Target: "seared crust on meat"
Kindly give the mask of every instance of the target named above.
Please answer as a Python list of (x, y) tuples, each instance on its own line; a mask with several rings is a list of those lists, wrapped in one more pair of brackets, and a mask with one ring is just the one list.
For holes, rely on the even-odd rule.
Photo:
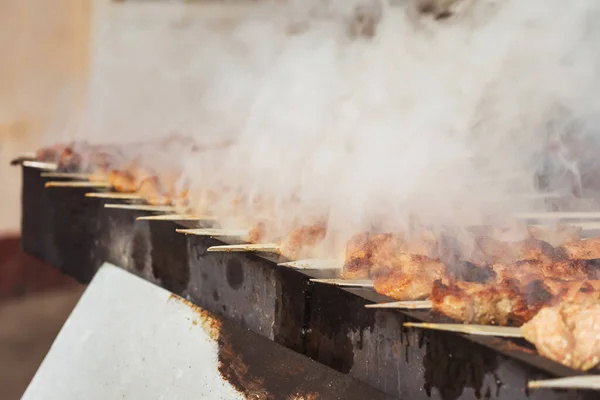
[(319, 221), (311, 225), (306, 225), (293, 229), (280, 243), (280, 254), (290, 259), (298, 259), (306, 249), (314, 248), (323, 241), (327, 233), (327, 225), (325, 221)]
[(371, 275), (371, 269), (374, 264), (373, 260), (374, 254), (377, 254), (379, 248), (384, 248), (390, 242), (397, 242), (403, 239), (400, 237), (395, 237), (392, 233), (384, 234), (372, 234), (367, 232), (355, 236), (349, 240), (346, 246), (345, 261), (342, 272), (343, 277), (349, 279), (368, 279)]
[(561, 246), (561, 248), (570, 259), (585, 260), (600, 259), (600, 237), (566, 243)]
[(433, 310), (441, 314), (464, 323), (502, 325), (519, 325), (532, 318), (539, 309), (551, 299), (551, 295), (544, 296), (537, 292), (535, 297), (527, 296), (523, 289), (508, 285), (503, 287), (491, 287), (485, 284), (461, 282), (446, 284), (440, 281), (435, 281), (433, 286), (431, 299), (433, 304)]
[(441, 262), (422, 255), (401, 253), (396, 255), (393, 259), (389, 260), (385, 268), (380, 269), (378, 273), (374, 274), (374, 287), (377, 292), (398, 300), (417, 300), (430, 298), (434, 281), (441, 279), (447, 279), (446, 266)]

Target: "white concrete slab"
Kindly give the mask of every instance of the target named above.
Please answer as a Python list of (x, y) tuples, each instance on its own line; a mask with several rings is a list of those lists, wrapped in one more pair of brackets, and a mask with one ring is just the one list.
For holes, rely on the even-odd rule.
[(223, 380), (218, 371), (218, 347), (216, 342), (202, 326), (199, 313), (167, 291), (112, 265), (105, 264), (96, 275), (62, 329), (22, 398), (26, 400), (137, 399), (240, 399), (244, 398), (230, 384)]

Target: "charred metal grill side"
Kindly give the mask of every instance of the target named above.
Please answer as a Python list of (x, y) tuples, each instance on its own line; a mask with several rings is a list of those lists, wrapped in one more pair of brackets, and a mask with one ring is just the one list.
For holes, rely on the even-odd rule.
[(595, 395), (581, 391), (542, 391), (529, 393), (525, 390), (527, 379), (572, 375), (576, 372), (533, 354), (513, 343), (502, 339), (469, 337), (449, 332), (423, 332), (402, 329), (402, 322), (411, 320), (440, 321), (426, 312), (364, 309), (364, 304), (383, 299), (371, 291), (341, 288), (309, 282), (310, 277), (331, 277), (332, 271), (315, 272), (295, 270), (276, 266), (277, 259), (242, 253), (213, 253), (205, 251), (208, 247), (223, 243), (213, 238), (181, 235), (174, 231), (183, 224), (166, 221), (136, 221), (137, 217), (149, 213), (104, 208), (102, 199), (85, 198), (81, 189), (45, 189), (38, 170), (23, 167), (23, 249), (86, 283), (95, 270), (104, 261), (109, 261), (194, 302), (205, 309), (316, 361), (397, 398), (485, 398), (514, 399), (536, 398), (551, 399), (591, 399)]

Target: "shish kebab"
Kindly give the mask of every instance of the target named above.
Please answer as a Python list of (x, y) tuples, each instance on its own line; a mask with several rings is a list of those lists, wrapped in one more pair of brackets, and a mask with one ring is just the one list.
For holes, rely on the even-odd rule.
[[(583, 309), (589, 314), (597, 309), (593, 306), (600, 300), (600, 269), (595, 260), (600, 258), (600, 238), (581, 240), (575, 231), (564, 237), (564, 243), (555, 247), (537, 237), (544, 233), (530, 228), (530, 238), (522, 242), (512, 243), (501, 242), (485, 236), (478, 237), (476, 251), (464, 260), (450, 254), (443, 254), (438, 238), (427, 230), (408, 241), (404, 235), (395, 233), (363, 233), (351, 239), (347, 244), (342, 276), (349, 279), (372, 279), (374, 288), (378, 292), (400, 301), (430, 300), (433, 311), (465, 323), (472, 323), (522, 326), (527, 338), (535, 344), (541, 354), (574, 368), (587, 369), (597, 364), (596, 358), (578, 354), (577, 345), (598, 350), (598, 343), (591, 343), (592, 337), (581, 333), (568, 322), (557, 326), (568, 327), (555, 336), (562, 339), (547, 342), (551, 335), (535, 334), (550, 320), (556, 320), (556, 312), (566, 307), (573, 316)], [(175, 191), (176, 174), (157, 174), (141, 168), (134, 162), (121, 169), (111, 168), (111, 149), (91, 145), (81, 152), (74, 152), (70, 146), (56, 146), (38, 151), (36, 160), (46, 162), (56, 161), (59, 170), (69, 173), (87, 172), (91, 181), (106, 182), (118, 192), (135, 194), (152, 204), (159, 205), (185, 203), (187, 190)], [(315, 224), (298, 227), (277, 242), (273, 250), (294, 260), (305, 248), (317, 246), (327, 234), (326, 222), (319, 221)], [(265, 223), (258, 222), (248, 233), (247, 241), (259, 244), (265, 237)], [(574, 344), (561, 353), (552, 343), (566, 342)]]

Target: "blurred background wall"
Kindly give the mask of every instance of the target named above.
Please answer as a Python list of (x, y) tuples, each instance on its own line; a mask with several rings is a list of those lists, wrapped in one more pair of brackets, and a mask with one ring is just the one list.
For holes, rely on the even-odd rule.
[(19, 399), (62, 325), (81, 293), (82, 287), (51, 268), (20, 252), (19, 234), (20, 214), (20, 170), (9, 166), (10, 159), (22, 153), (34, 150), (44, 142), (44, 137), (49, 130), (58, 129), (68, 121), (67, 116), (77, 108), (86, 76), (90, 17), (88, 0), (1, 0), (0, 5), (0, 138), (0, 363), (0, 385), (3, 400)]
[(60, 127), (68, 122), (67, 116), (75, 109), (82, 93), (87, 66), (89, 35), (90, 8), (88, 0), (1, 0), (0, 5), (0, 53), (2, 58), (0, 80), (0, 179), (3, 194), (0, 198), (0, 232), (18, 232), (20, 213), (19, 206), (20, 170), (8, 166), (9, 160), (20, 153), (33, 150), (41, 143), (46, 132)]
[[(82, 108), (86, 89), (99, 92), (115, 90), (110, 102), (117, 99), (129, 109), (131, 103), (123, 93), (122, 83), (137, 73), (131, 64), (132, 58), (142, 57), (142, 64), (154, 59), (158, 71), (168, 70), (177, 71), (178, 58), (170, 59), (155, 49), (156, 32), (160, 32), (161, 49), (168, 54), (172, 46), (185, 54), (199, 36), (197, 18), (209, 18), (227, 26), (230, 21), (245, 16), (255, 1), (229, 0), (0, 0), (0, 160), (0, 384), (2, 400), (19, 399), (83, 290), (83, 286), (20, 251), (20, 207), (21, 173), (19, 168), (8, 166), (11, 159), (25, 152), (34, 151), (42, 145), (70, 139), (76, 131), (71, 124)], [(146, 104), (137, 104), (143, 112)]]

